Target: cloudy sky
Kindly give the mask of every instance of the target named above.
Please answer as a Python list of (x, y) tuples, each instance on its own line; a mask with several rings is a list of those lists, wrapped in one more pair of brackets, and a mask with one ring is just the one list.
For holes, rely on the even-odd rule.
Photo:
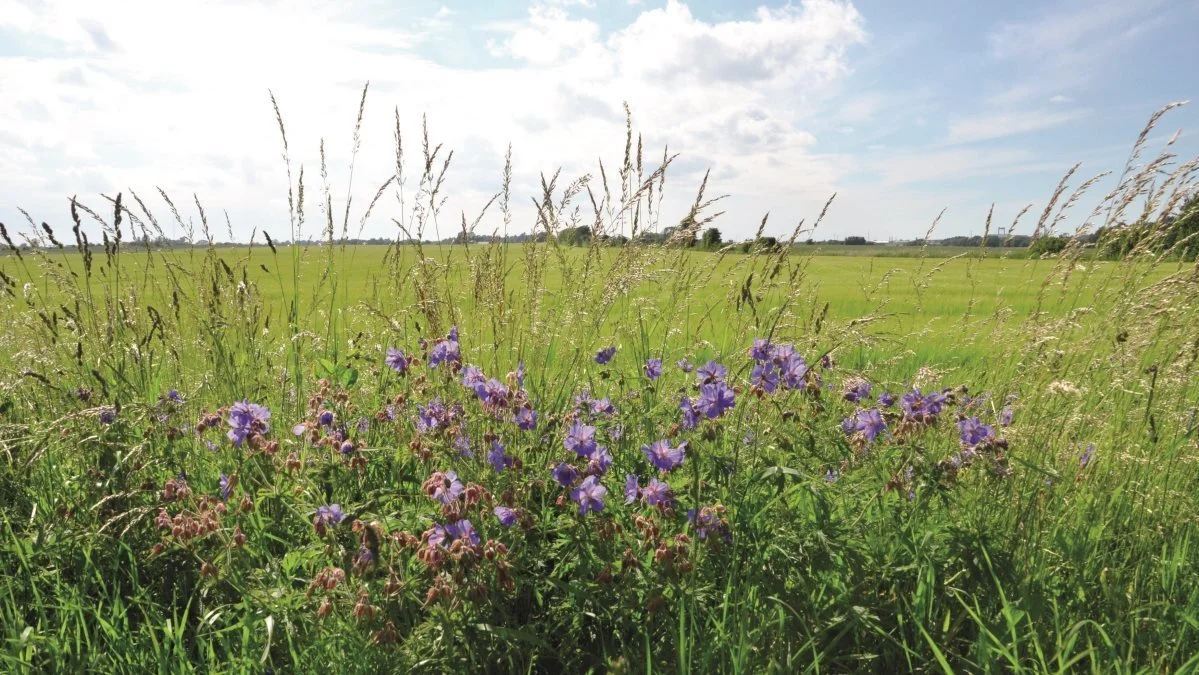
[[(1199, 96), (1195, 41), (1199, 3), (1193, 0), (1047, 0), (980, 3), (959, 0), (752, 2), (701, 0), (535, 0), (530, 4), (505, 1), (413, 0), (176, 2), (160, 0), (0, 0), (0, 220), (13, 229), (28, 229), (18, 207), (56, 227), (69, 225), (68, 200), (72, 194), (99, 209), (104, 195), (134, 189), (168, 222), (155, 188), (166, 190), (183, 207), (197, 194), (211, 215), (227, 211), (236, 239), (256, 228), (287, 237), (287, 180), (268, 88), (281, 103), (296, 166), (305, 165), (310, 201), (317, 191), (320, 140), (326, 139), (336, 211), (344, 209), (352, 129), (362, 85), (371, 82), (353, 192), (359, 208), (393, 169), (394, 110), (398, 108), (414, 159), (422, 115), (427, 113), (432, 138), (455, 151), (440, 227), (451, 232), (464, 210), (471, 219), (500, 185), (504, 151), (513, 144), (516, 231), (530, 229), (539, 174), (560, 167), (571, 177), (619, 165), (624, 141), (622, 101), (628, 102), (649, 154), (682, 153), (667, 176), (667, 217), (679, 217), (706, 169), (712, 169), (711, 194), (728, 194), (718, 223), (728, 239), (750, 236), (764, 212), (771, 211), (769, 233), (782, 236), (836, 192), (837, 200), (816, 238), (864, 235), (874, 239), (920, 236), (943, 207), (942, 235), (979, 233), (990, 203), (1003, 224), (1027, 203), (1042, 204), (1063, 172), (1079, 160), (1086, 175), (1122, 167), (1130, 146), (1149, 114), (1165, 103)], [(1189, 158), (1199, 152), (1198, 101), (1171, 114), (1153, 138), (1159, 144), (1182, 127), (1179, 152)], [(394, 236), (390, 198), (366, 226), (368, 236)], [(499, 226), (498, 213), (480, 226), (485, 232)]]

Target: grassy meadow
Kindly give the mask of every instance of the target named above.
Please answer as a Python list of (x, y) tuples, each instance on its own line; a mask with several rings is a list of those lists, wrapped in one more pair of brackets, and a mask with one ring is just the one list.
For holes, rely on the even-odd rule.
[[(98, 210), (107, 246), (84, 253), (55, 245), (70, 233), (31, 236), (34, 245), (0, 258), (0, 569), (0, 668), (5, 671), (190, 672), (1194, 672), (1199, 666), (1199, 380), (1199, 267), (1145, 249), (1118, 261), (1090, 261), (1078, 244), (1051, 258), (1012, 257), (984, 248), (903, 257), (828, 255), (794, 246), (747, 254), (651, 245), (569, 247), (554, 240), (580, 202), (594, 208), (596, 232), (659, 227), (653, 207), (661, 175), (627, 154), (618, 186), (547, 181), (536, 225), (549, 243), (367, 246), (341, 245), (331, 216), (323, 245), (148, 248), (137, 242), (161, 229), (136, 194)], [(440, 162), (431, 151), (407, 204), (413, 235), (437, 212)], [(1167, 204), (1141, 170), (1132, 170), (1102, 205)], [(1036, 228), (1075, 204), (1062, 182)], [(683, 227), (693, 234), (708, 222), (702, 188)], [(292, 232), (302, 219), (302, 198), (292, 200)], [(507, 186), (496, 204), (507, 215)]]

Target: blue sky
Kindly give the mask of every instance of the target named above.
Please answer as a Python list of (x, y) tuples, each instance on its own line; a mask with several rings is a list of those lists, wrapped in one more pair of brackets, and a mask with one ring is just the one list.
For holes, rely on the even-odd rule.
[[(344, 208), (353, 121), (362, 84), (372, 82), (352, 193), (357, 214), (394, 166), (394, 111), (398, 108), (411, 151), (425, 113), (432, 137), (455, 151), (439, 226), (448, 234), (465, 212), (470, 220), (499, 187), (504, 151), (513, 144), (515, 208), (510, 232), (530, 229), (539, 174), (560, 167), (569, 178), (618, 165), (623, 147), (623, 100), (629, 103), (649, 156), (681, 152), (668, 174), (662, 226), (683, 215), (706, 168), (712, 171), (710, 194), (728, 194), (717, 223), (730, 239), (749, 237), (766, 211), (772, 213), (768, 232), (783, 237), (803, 217), (811, 221), (830, 194), (838, 195), (816, 238), (921, 236), (941, 209), (947, 209), (936, 235), (978, 234), (992, 202), (997, 225), (1005, 225), (1028, 203), (1036, 214), (1066, 169), (1082, 161), (1076, 183), (1101, 171), (1118, 172), (1148, 115), (1164, 104), (1199, 95), (1198, 0), (1005, 2), (834, 0), (753, 3), (605, 0), (535, 0), (531, 3), (438, 1), (325, 3), (312, 0), (172, 4), (140, 0), (0, 0), (0, 222), (28, 231), (21, 206), (36, 220), (66, 227), (70, 194), (101, 210), (104, 194), (134, 190), (168, 224), (159, 186), (185, 205), (196, 195), (219, 218), (221, 238), (246, 239), (254, 227), (285, 237), (287, 184), (268, 88), (281, 100), (295, 165), (304, 164), (311, 196), (325, 138), (336, 210)], [(1175, 150), (1183, 160), (1199, 155), (1199, 102), (1171, 112), (1150, 139), (1155, 151), (1181, 127)], [(364, 235), (392, 236), (398, 207), (389, 197), (363, 226)], [(1075, 210), (1078, 225), (1112, 183), (1102, 181)], [(495, 212), (479, 228), (485, 232), (502, 226)], [(1034, 219), (1028, 215), (1016, 231), (1030, 232)]]

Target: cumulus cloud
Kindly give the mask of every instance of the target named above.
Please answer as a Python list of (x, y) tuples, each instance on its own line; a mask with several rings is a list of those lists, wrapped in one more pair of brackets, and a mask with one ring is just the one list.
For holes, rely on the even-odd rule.
[[(310, 189), (319, 163), (318, 139), (327, 138), (326, 155), (336, 198), (344, 199), (352, 127), (362, 82), (371, 81), (353, 199), (363, 206), (394, 164), (393, 111), (399, 109), (406, 134), (416, 134), (426, 111), (433, 138), (457, 150), (450, 173), (448, 219), (456, 222), (458, 209), (473, 214), (498, 187), (505, 149), (514, 144), (516, 190), (535, 194), (539, 174), (562, 166), (568, 173), (596, 172), (598, 158), (615, 164), (623, 148), (623, 100), (631, 103), (638, 127), (644, 130), (647, 162), (666, 146), (690, 159), (671, 179), (679, 205), (688, 201), (703, 170), (712, 166), (729, 179), (716, 189), (744, 196), (759, 209), (755, 195), (780, 197), (797, 212), (818, 207), (848, 169), (843, 158), (819, 155), (804, 120), (814, 98), (849, 71), (848, 51), (866, 39), (862, 17), (848, 1), (812, 0), (774, 10), (764, 8), (736, 21), (703, 21), (679, 0), (641, 11), (626, 25), (606, 30), (561, 2), (536, 4), (522, 20), (489, 25), (493, 62), (447, 66), (422, 55), (434, 26), (462, 16), (443, 8), (409, 21), (379, 21), (373, 12), (308, 0), (170, 5), (142, 0), (100, 5), (84, 0), (50, 0), (33, 6), (0, 0), (0, 27), (56, 46), (52, 54), (0, 57), (0, 129), (0, 183), (9, 186), (0, 216), (11, 221), (16, 199), (48, 219), (62, 216), (68, 195), (135, 189), (146, 196), (159, 186), (228, 210), (239, 238), (262, 226), (279, 236), (286, 223), (286, 179), (279, 158), (281, 146), (266, 89), (275, 91), (283, 107), (294, 162), (305, 164)], [(390, 235), (389, 200), (366, 233)], [(747, 230), (760, 214), (747, 212), (745, 222), (725, 224), (730, 231)], [(531, 216), (513, 229), (529, 229)]]

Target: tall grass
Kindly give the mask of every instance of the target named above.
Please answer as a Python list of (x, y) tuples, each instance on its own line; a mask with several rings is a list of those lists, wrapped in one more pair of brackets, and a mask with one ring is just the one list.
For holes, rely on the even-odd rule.
[[(853, 280), (800, 247), (699, 253), (668, 244), (605, 247), (603, 234), (661, 230), (670, 154), (649, 161), (629, 116), (621, 164), (582, 177), (543, 176), (533, 228), (546, 242), (509, 245), (498, 239), (512, 224), (511, 153), (495, 196), (460, 231), (497, 233), (488, 244), (424, 245), (425, 234), (438, 230), (452, 155), (421, 129), (414, 187), (397, 113), (395, 167), (367, 205), (336, 202), (323, 156), (317, 193), (291, 162), (283, 115), (275, 104), (289, 186), (288, 228), (293, 242), (314, 222), (323, 234), (320, 246), (282, 245), (260, 230), (244, 248), (217, 247), (208, 209), (195, 197), (187, 217), (163, 191), (156, 197), (196, 246), (171, 250), (150, 244), (163, 232), (147, 201), (133, 191), (101, 200), (102, 209), (71, 201), (75, 253), (30, 216), (23, 250), (4, 232), (0, 382), (0, 620), (5, 670), (534, 671), (1193, 671), (1199, 662), (1199, 469), (1196, 462), (1199, 267), (1173, 261), (1148, 239), (1121, 262), (1087, 261), (1081, 236), (1139, 207), (1138, 227), (1159, 227), (1193, 185), (1194, 162), (1176, 163), (1168, 150), (1142, 163), (1155, 115), (1137, 140), (1116, 190), (1099, 197), (1065, 252), (1051, 259), (1003, 260), (984, 247), (941, 260), (927, 245), (914, 263), (870, 259)], [(462, 428), (477, 442), (493, 433), (519, 463), (497, 475), (479, 445), (472, 460), (413, 423), (420, 403), (474, 398), (441, 370), (418, 365), (404, 378), (383, 365), (388, 346), (419, 356), (456, 325), (465, 361), (500, 379), (523, 362), (526, 390), (541, 419), (536, 432), (518, 432), (468, 405)], [(892, 437), (867, 444), (842, 432), (840, 421), (862, 409), (840, 395), (859, 376), (881, 391), (948, 390), (959, 413), (993, 421), (1008, 404), (1015, 410), (1006, 445), (968, 468), (950, 468), (961, 447), (953, 418), (913, 429), (892, 418)], [(488, 509), (471, 515), (477, 529), (507, 550), (453, 574), (422, 563), (409, 540), (445, 518), (420, 488), (430, 473), (451, 468), (494, 500), (523, 509), (521, 525), (502, 529)], [(613, 454), (604, 513), (581, 516), (550, 475), (583, 388), (614, 401), (619, 417), (599, 423)], [(665, 476), (679, 505), (671, 511), (622, 504), (620, 484), (626, 472), (648, 477), (640, 446), (662, 438), (690, 441), (684, 466)], [(738, 391), (734, 410), (692, 431), (680, 428), (679, 396), (694, 396), (694, 378), (671, 365), (681, 359), (724, 362)], [(822, 383), (775, 395), (753, 391), (748, 346), (758, 337), (796, 345)], [(262, 446), (234, 448), (223, 436), (229, 404), (245, 399), (269, 406), (272, 427)], [(288, 432), (320, 407), (351, 424), (352, 458)], [(396, 240), (382, 255), (344, 244), (386, 198), (397, 201)], [(1074, 168), (1054, 190), (1036, 225), (1038, 236), (1054, 230), (1088, 197), (1092, 179), (1070, 189)], [(705, 178), (676, 232), (691, 237), (719, 216)], [(721, 504), (733, 539), (700, 539), (687, 509)], [(350, 515), (340, 527), (314, 532), (313, 511), (335, 501)], [(159, 525), (160, 509), (170, 518), (208, 522), (205, 534), (190, 539)], [(595, 235), (587, 248), (566, 247), (556, 234), (585, 223)], [(648, 358), (662, 358), (668, 372), (652, 383), (641, 372)], [(84, 218), (100, 227), (103, 251), (89, 249)], [(313, 589), (331, 568), (345, 571), (335, 589)], [(593, 354), (609, 344), (619, 347), (612, 365), (598, 366)], [(236, 477), (228, 503), (217, 497), (220, 475)], [(197, 433), (196, 423), (214, 414), (220, 429)], [(361, 103), (351, 145), (356, 154), (364, 107)], [(183, 474), (191, 494), (180, 498), (175, 480)], [(946, 294), (966, 299), (944, 312)]]

